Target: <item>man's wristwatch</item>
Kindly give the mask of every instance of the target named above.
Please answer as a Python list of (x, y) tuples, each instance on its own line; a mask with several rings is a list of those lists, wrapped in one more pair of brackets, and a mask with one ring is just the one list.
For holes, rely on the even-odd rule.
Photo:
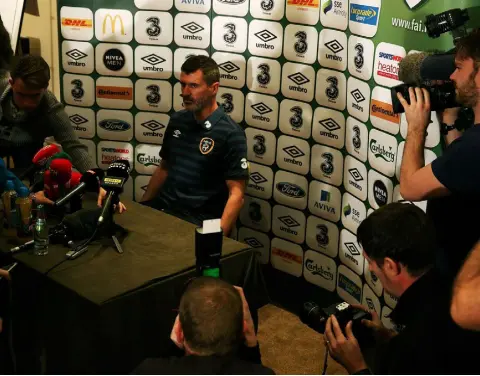
[(455, 125), (448, 125), (445, 123), (441, 123), (440, 126), (440, 130), (442, 135), (446, 135), (452, 130), (457, 129)]

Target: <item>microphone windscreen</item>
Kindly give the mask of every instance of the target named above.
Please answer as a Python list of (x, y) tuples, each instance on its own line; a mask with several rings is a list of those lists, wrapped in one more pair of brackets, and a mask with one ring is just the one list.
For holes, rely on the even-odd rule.
[(63, 222), (66, 227), (68, 231), (68, 235), (74, 240), (82, 240), (88, 238), (92, 235), (95, 230), (97, 226), (97, 221), (102, 209), (98, 208), (96, 209), (83, 209), (71, 214), (64, 216)]
[(455, 54), (433, 54), (426, 57), (423, 61), (420, 68), (420, 76), (425, 80), (450, 80), (450, 76), (455, 70)]
[(125, 179), (125, 181), (129, 179), (128, 178), (130, 173), (130, 163), (126, 160), (118, 160), (116, 161), (111, 163), (107, 171), (107, 175), (111, 177), (117, 177)]
[(93, 191), (97, 192), (98, 191), (100, 186), (100, 182), (103, 178), (105, 174), (103, 170), (99, 169), (91, 169), (83, 174), (80, 181), (86, 184), (86, 189), (89, 191)]
[(70, 189), (72, 189), (76, 187), (80, 184), (82, 178), (82, 174), (76, 171), (73, 171), (71, 176), (70, 183)]
[(67, 183), (71, 179), (72, 175), (72, 164), (69, 160), (65, 159), (56, 159), (51, 162), (49, 168), (51, 172), (52, 177), (59, 185), (63, 185)]
[(60, 150), (58, 146), (54, 144), (51, 144), (44, 147), (37, 152), (32, 159), (32, 162), (37, 165), (45, 165), (49, 158), (56, 154), (60, 152)]
[(422, 64), (425, 58), (430, 54), (422, 52), (420, 53), (413, 53), (408, 55), (403, 58), (399, 64), (399, 80), (409, 85), (421, 86), (423, 81), (422, 77), (420, 73), (421, 68)]

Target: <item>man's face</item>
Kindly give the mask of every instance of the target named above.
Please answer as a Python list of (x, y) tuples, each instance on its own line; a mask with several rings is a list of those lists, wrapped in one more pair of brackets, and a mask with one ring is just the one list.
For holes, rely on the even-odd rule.
[(477, 70), (475, 72), (474, 60), (470, 58), (462, 59), (455, 58), (456, 71), (449, 77), (454, 82), (456, 89), (456, 101), (466, 107), (473, 108), (479, 103), (480, 93), (479, 95), (480, 79), (480, 75)]
[(181, 94), (183, 101), (184, 108), (189, 111), (196, 112), (203, 110), (206, 106), (210, 104), (215, 97), (218, 90), (218, 83), (215, 83), (210, 86), (208, 86), (204, 79), (202, 70), (198, 70), (190, 74), (183, 73), (182, 71), (180, 76), (181, 90)]
[(17, 79), (14, 80), (10, 79), (10, 84), (12, 88), (13, 97), (15, 105), (22, 111), (31, 112), (35, 110), (38, 106), (47, 88), (39, 89), (33, 89), (26, 86), (22, 79)]
[(367, 254), (363, 252), (365, 259), (368, 261), (369, 265), (369, 270), (377, 276), (385, 290), (391, 294), (395, 296), (393, 292), (392, 286), (392, 282), (384, 270), (384, 265), (380, 266), (377, 263), (377, 262), (369, 258)]

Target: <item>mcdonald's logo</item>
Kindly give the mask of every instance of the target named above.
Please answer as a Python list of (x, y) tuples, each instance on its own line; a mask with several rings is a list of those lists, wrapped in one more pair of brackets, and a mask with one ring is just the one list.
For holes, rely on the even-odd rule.
[(102, 30), (104, 36), (106, 33), (107, 23), (109, 19), (110, 21), (111, 34), (115, 34), (116, 32), (116, 27), (117, 19), (120, 23), (120, 27), (121, 35), (126, 35), (125, 32), (124, 23), (120, 15), (116, 14), (113, 18), (111, 14), (107, 14), (104, 19), (103, 22)]

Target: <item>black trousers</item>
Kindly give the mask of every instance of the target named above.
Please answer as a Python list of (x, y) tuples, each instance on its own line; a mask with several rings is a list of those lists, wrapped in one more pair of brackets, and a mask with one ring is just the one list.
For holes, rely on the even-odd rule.
[(148, 201), (140, 202), (140, 204), (150, 207), (157, 210), (160, 210), (166, 213), (174, 216), (178, 218), (194, 224), (198, 226), (202, 226), (203, 220), (206, 219), (202, 215), (194, 214), (190, 212), (185, 210), (173, 209), (167, 206), (162, 200), (158, 198), (153, 199)]

